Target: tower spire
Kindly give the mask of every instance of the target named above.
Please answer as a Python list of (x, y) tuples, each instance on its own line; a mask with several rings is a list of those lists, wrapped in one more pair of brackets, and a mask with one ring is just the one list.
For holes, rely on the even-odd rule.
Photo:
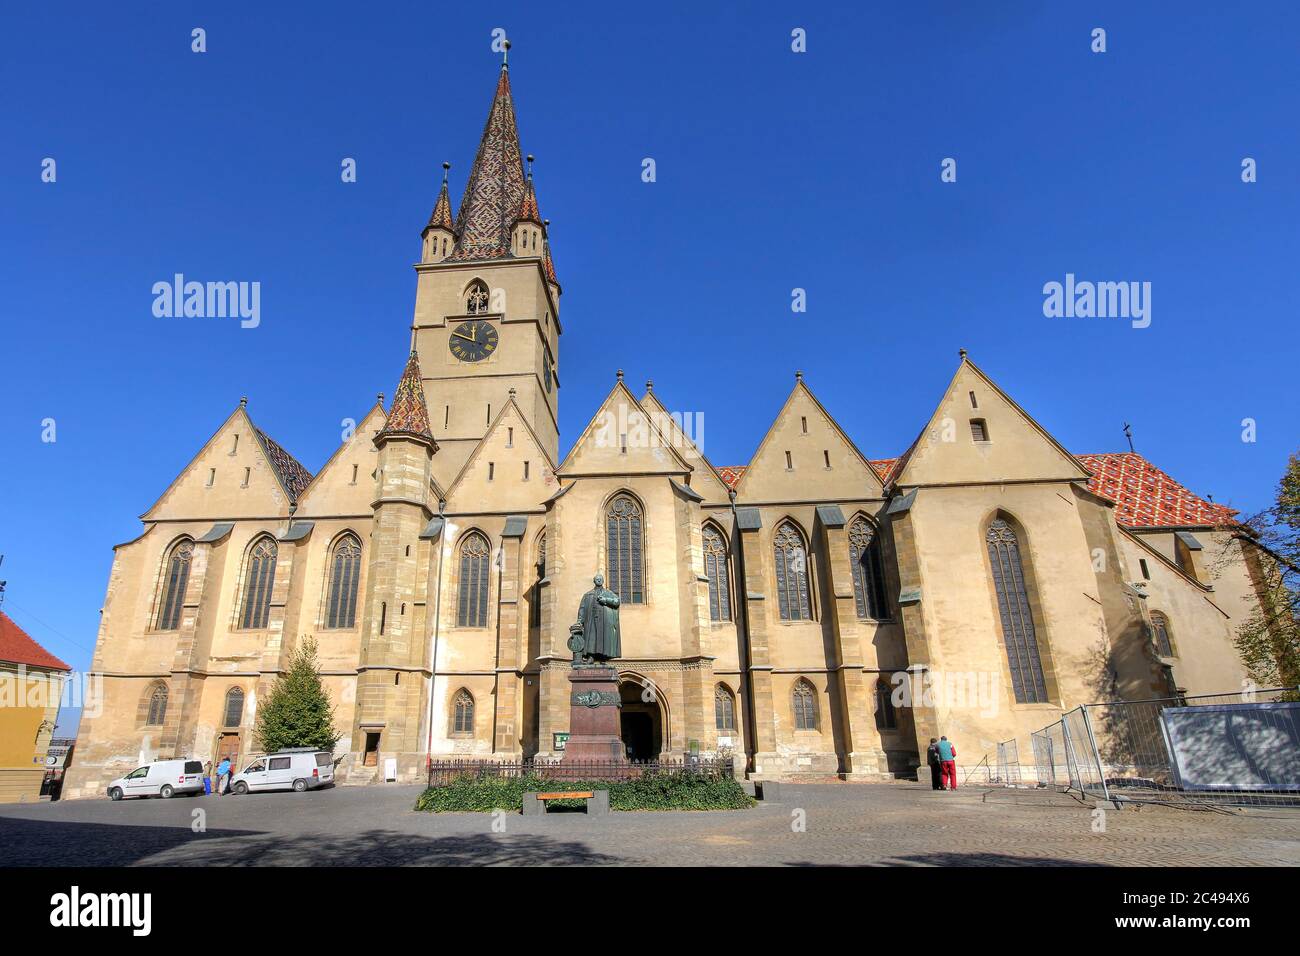
[(409, 437), (429, 442), (436, 452), (437, 445), (431, 433), (417, 352), (412, 350), (396, 390), (392, 407), (384, 427), (377, 436), (378, 440), (394, 437)]

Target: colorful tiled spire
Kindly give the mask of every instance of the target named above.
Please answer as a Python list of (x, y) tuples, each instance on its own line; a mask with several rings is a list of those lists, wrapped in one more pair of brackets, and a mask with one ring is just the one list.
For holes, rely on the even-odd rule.
[(422, 378), (416, 351), (412, 350), (397, 388), (392, 407), (380, 436), (408, 436), (426, 440), (436, 446), (430, 430), (427, 407), (422, 385)]
[(557, 290), (563, 291), (557, 279), (551, 254), (547, 232), (550, 220), (543, 220), (543, 265), (547, 281), (555, 286)]
[(528, 158), (529, 168), (526, 180), (523, 200), (518, 210), (515, 222), (531, 222), (539, 226), (543, 225), (540, 214), (533, 182), (532, 167), (533, 156), (529, 154)]
[(516, 216), (524, 201), (526, 189), (507, 67), (503, 64), (492, 105), (456, 219), (456, 247), (449, 259), (461, 261), (502, 258), (510, 254), (512, 230)]
[(436, 228), (440, 228), (450, 231), (454, 231), (453, 220), (448, 191), (448, 171), (451, 163), (443, 162), (444, 175), (440, 191), (428, 223), (423, 232)]

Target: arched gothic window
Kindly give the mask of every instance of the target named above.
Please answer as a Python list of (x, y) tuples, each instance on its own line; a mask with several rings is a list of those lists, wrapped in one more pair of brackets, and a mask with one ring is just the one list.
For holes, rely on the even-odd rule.
[(471, 284), (466, 293), (466, 313), (471, 314), (480, 314), (487, 313), (489, 309), (490, 299), (487, 286), (481, 280), (477, 280)]
[(186, 539), (174, 545), (167, 559), (163, 587), (163, 599), (157, 622), (157, 630), (175, 630), (179, 627), (193, 554), (193, 541)]
[(714, 621), (727, 621), (731, 619), (729, 570), (726, 544), (719, 530), (714, 525), (706, 524), (702, 530), (704, 560), (708, 586), (710, 619)]
[(1153, 639), (1155, 643), (1157, 654), (1162, 657), (1174, 657), (1168, 619), (1162, 612), (1153, 611), (1150, 616)]
[(643, 523), (640, 505), (630, 495), (620, 494), (609, 503), (606, 516), (607, 548), (607, 588), (617, 594), (622, 604), (644, 604), (644, 576)]
[(263, 537), (250, 551), (247, 564), (243, 604), (240, 626), (247, 629), (258, 629), (267, 627), (277, 559), (277, 545), (271, 537)]
[(229, 690), (226, 694), (223, 721), (223, 727), (237, 727), (241, 724), (245, 698), (243, 690), (236, 687)]
[(168, 699), (168, 691), (165, 684), (156, 683), (150, 695), (145, 724), (151, 726), (161, 726), (165, 721)]
[(852, 577), (857, 617), (865, 619), (883, 620), (889, 617), (886, 599), (880, 539), (875, 527), (864, 517), (859, 516), (851, 523), (848, 534)]
[(456, 695), (453, 706), (453, 719), (452, 734), (459, 736), (472, 736), (474, 729), (474, 712), (475, 704), (473, 696), (466, 689), (461, 689)]
[(361, 546), (359, 540), (351, 533), (340, 538), (333, 550), (329, 565), (329, 588), (327, 600), (327, 628), (354, 628), (361, 562)]
[(876, 711), (877, 726), (881, 729), (897, 729), (897, 717), (892, 695), (892, 689), (889, 681), (882, 677), (877, 680), (876, 687), (877, 706)]
[(715, 688), (715, 725), (718, 732), (732, 732), (736, 731), (735, 708), (735, 699), (729, 689), (722, 684), (718, 684)]
[(807, 550), (802, 537), (792, 523), (786, 521), (778, 527), (774, 536), (774, 559), (780, 619), (785, 620), (811, 620), (807, 564)]
[(810, 682), (802, 678), (795, 682), (792, 694), (792, 701), (796, 730), (817, 730), (817, 712), (816, 693)]
[(486, 627), (488, 614), (490, 547), (488, 540), (480, 533), (476, 531), (467, 534), (462, 542), (459, 569), (458, 606), (457, 624), (461, 627)]
[(1037, 636), (1027, 590), (1018, 538), (1012, 526), (999, 517), (991, 522), (986, 535), (987, 546), (1015, 699), (1022, 704), (1047, 702), (1047, 695)]

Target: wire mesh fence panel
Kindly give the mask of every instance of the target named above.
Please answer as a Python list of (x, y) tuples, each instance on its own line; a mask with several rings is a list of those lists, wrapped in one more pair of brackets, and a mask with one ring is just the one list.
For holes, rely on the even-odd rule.
[(1085, 707), (1080, 707), (1063, 715), (1062, 724), (1065, 732), (1066, 752), (1072, 787), (1086, 794), (1102, 798), (1108, 798), (1105, 781), (1094, 739)]
[(1017, 741), (1014, 739), (997, 743), (997, 766), (999, 781), (1005, 786), (1017, 786), (1021, 785), (1022, 780)]

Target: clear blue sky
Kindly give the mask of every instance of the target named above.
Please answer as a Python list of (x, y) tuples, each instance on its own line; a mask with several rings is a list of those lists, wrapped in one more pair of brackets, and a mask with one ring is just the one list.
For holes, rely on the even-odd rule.
[[(489, 47), (493, 27), (508, 30), (517, 114), (564, 287), (560, 442), (566, 449), (623, 367), (636, 387), (650, 376), (670, 409), (704, 413), (706, 452), (717, 465), (747, 462), (791, 386), (796, 367), (869, 457), (898, 455), (922, 427), (953, 371), (960, 346), (1072, 451), (1122, 451), (1121, 422), (1132, 421), (1138, 450), (1197, 492), (1250, 511), (1265, 505), (1297, 440), (1295, 391), (1300, 139), (1300, 16), (1291, 2), (1192, 10), (1159, 3), (882, 3), (804, 12), (792, 4), (517, 5), (320, 3), (269, 11), (264, 3), (7, 5), (0, 28), (0, 302), (4, 359), (0, 376), (0, 576), (10, 581), (6, 610), (48, 648), (80, 668), (89, 664), (114, 545), (137, 536), (144, 511), (246, 393), (254, 420), (315, 471), (336, 447), (342, 417), (360, 417), (379, 390), (392, 394), (409, 338), (419, 238), (447, 158), (457, 201), (489, 106), (500, 58)], [(154, 318), (150, 287), (174, 275), (262, 282), (262, 326), (243, 331), (234, 320)], [(1152, 282), (1152, 326), (1138, 331), (1122, 320), (1044, 318), (1042, 285), (1065, 277)], [(1090, 53), (1090, 29), (1107, 29), (1108, 53)], [(958, 183), (940, 183), (942, 158), (958, 159)], [(208, 53), (190, 53), (192, 27), (207, 29)], [(1240, 161), (1258, 160), (1259, 183), (1241, 183)], [(340, 182), (342, 158), (357, 159), (359, 182)], [(790, 312), (792, 288), (807, 289), (808, 313)], [(792, 28), (806, 28), (808, 53), (790, 52)], [(42, 158), (56, 158), (58, 183), (40, 182)], [(1241, 442), (1242, 418), (1258, 420), (1258, 442)], [(656, 159), (658, 182), (641, 182), (642, 158)], [(57, 420), (57, 442), (40, 441), (44, 418)]]

